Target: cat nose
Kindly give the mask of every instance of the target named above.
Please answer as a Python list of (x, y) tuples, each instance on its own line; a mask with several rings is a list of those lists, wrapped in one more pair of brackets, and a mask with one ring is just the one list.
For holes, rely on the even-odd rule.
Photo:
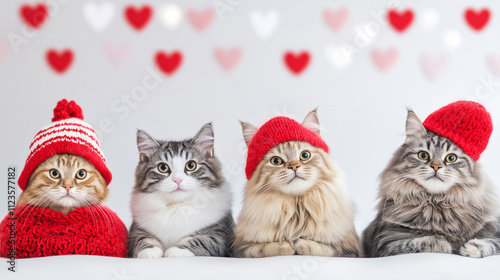
[(183, 180), (179, 178), (174, 178), (176, 179), (172, 179), (179, 187), (180, 184)]
[(291, 170), (296, 171), (300, 166), (296, 164), (295, 165), (291, 165), (290, 164), (289, 169), (293, 169)]
[(438, 171), (441, 167), (442, 169), (442, 165), (441, 161), (437, 160), (435, 160), (431, 162), (431, 167), (435, 170), (433, 171)]
[(70, 185), (63, 185), (62, 187), (66, 189), (66, 191), (70, 192), (68, 191), (74, 186)]

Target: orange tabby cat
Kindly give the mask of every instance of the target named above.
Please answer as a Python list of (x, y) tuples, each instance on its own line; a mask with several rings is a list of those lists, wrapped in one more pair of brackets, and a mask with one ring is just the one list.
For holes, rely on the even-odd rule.
[(95, 205), (99, 205), (107, 198), (109, 191), (106, 182), (100, 173), (93, 165), (83, 158), (78, 156), (66, 154), (58, 154), (51, 157), (40, 164), (30, 176), (26, 190), (21, 193), (17, 205), (29, 205), (48, 208), (66, 214), (80, 207)]

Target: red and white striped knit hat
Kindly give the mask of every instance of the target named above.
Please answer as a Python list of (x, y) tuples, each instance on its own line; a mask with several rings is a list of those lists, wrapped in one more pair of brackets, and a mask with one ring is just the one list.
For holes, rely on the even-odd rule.
[(18, 181), (19, 186), (23, 191), (26, 188), (30, 177), (32, 173), (42, 162), (56, 154), (70, 154), (82, 157), (89, 161), (102, 175), (108, 185), (111, 181), (112, 175), (106, 166), (106, 162), (95, 132), (90, 125), (83, 120), (83, 115), (81, 107), (73, 101), (68, 102), (66, 99), (59, 101), (54, 109), (54, 116), (50, 125), (43, 128), (36, 134), (33, 141), (30, 146), (30, 153)]

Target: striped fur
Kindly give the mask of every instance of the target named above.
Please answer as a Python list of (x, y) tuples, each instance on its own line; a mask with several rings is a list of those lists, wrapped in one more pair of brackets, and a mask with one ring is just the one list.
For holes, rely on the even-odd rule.
[[(228, 247), (233, 237), (234, 224), (231, 214), (231, 197), (229, 188), (224, 179), (220, 162), (213, 154), (213, 132), (211, 124), (206, 124), (193, 139), (182, 141), (157, 141), (143, 131), (138, 132), (138, 147), (140, 154), (140, 161), (136, 170), (136, 182), (132, 195), (131, 207), (134, 220), (130, 230), (129, 247), (129, 256), (136, 258), (178, 257), (185, 256), (226, 256), (228, 252)], [(187, 165), (191, 161), (196, 162), (196, 168), (190, 172)], [(160, 172), (159, 164), (165, 164), (169, 167), (167, 172)]]
[[(26, 189), (20, 195), (17, 205), (30, 205), (49, 208), (66, 214), (78, 208), (86, 206), (99, 205), (108, 197), (109, 190), (103, 177), (93, 165), (83, 158), (78, 156), (66, 154), (58, 154), (49, 158), (43, 162), (34, 170), (29, 179)], [(86, 170), (86, 178), (80, 179), (76, 178), (76, 173), (81, 170)], [(60, 178), (52, 178), (49, 173), (53, 169), (57, 170), (60, 175)], [(69, 191), (63, 186), (70, 186)]]
[[(480, 164), (474, 161), (457, 146), (448, 139), (426, 130), (413, 112), (409, 111), (407, 123), (407, 140), (396, 152), (389, 164), (380, 176), (379, 203), (377, 217), (364, 232), (362, 240), (364, 256), (377, 257), (411, 253), (430, 252), (458, 254), (471, 257), (483, 257), (500, 253), (500, 223), (494, 188), (482, 171)], [(453, 153), (459, 158), (454, 162), (446, 162), (446, 156)], [(429, 160), (423, 160), (418, 157), (420, 151), (429, 152)], [(436, 171), (430, 164), (439, 163), (442, 167)]]

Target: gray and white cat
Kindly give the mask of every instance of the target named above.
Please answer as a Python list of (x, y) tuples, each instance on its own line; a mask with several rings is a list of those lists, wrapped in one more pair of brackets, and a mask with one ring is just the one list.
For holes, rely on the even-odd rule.
[(362, 243), (364, 255), (368, 257), (377, 257), (424, 252), (449, 253), (472, 257), (483, 257), (500, 253), (500, 224), (493, 186), (483, 172), (480, 165), (473, 160), (449, 139), (426, 130), (416, 115), (409, 110), (406, 125), (406, 141), (396, 152), (389, 164), (380, 176), (381, 182), (379, 192), (380, 201), (377, 217), (364, 232)]
[(136, 170), (136, 183), (132, 193), (131, 206), (133, 218), (129, 236), (129, 256), (136, 258), (150, 258), (200, 256), (227, 256), (229, 246), (232, 241), (234, 229), (234, 224), (231, 212), (231, 195), (230, 190), (224, 179), (220, 162), (213, 154), (214, 142), (214, 136), (211, 124), (205, 124), (194, 138), (183, 141), (162, 141), (156, 140), (142, 130), (137, 132), (137, 144), (140, 155), (140, 160)]

